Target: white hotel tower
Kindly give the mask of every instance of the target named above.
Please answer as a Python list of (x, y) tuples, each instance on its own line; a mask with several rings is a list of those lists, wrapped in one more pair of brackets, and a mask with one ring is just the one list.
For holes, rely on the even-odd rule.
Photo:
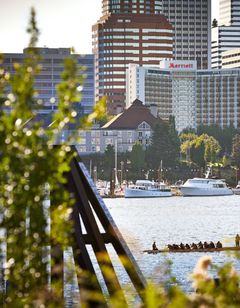
[(130, 106), (136, 98), (140, 100), (147, 106), (156, 105), (158, 110), (158, 116), (167, 121), (170, 115), (175, 115), (176, 129), (180, 132), (185, 128), (196, 128), (200, 125), (218, 125), (223, 128), (232, 125), (238, 129), (240, 126), (240, 69), (205, 70), (197, 69), (196, 61), (172, 60), (165, 60), (160, 62), (160, 66), (150, 67), (143, 67), (133, 64), (129, 65), (127, 72), (127, 106)]
[[(231, 50), (235, 49), (240, 48), (240, 0), (220, 0), (219, 7), (219, 16), (218, 27), (212, 28), (212, 69), (219, 69), (223, 68), (222, 57), (222, 53)], [(232, 53), (234, 54), (234, 50)]]

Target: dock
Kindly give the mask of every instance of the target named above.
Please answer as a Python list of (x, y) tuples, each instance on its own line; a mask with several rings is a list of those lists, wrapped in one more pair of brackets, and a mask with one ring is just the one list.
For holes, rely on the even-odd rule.
[(230, 251), (240, 251), (240, 247), (233, 246), (235, 247), (229, 247), (215, 248), (191, 249), (180, 249), (170, 250), (167, 248), (163, 249), (151, 250), (145, 250), (142, 252), (150, 254), (167, 253), (190, 253), (207, 252), (213, 252)]

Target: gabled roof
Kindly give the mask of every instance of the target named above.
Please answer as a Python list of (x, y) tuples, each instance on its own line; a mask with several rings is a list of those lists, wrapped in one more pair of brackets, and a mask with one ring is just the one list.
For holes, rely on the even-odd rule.
[(124, 111), (123, 113), (119, 114), (112, 119), (101, 128), (104, 129), (137, 129), (138, 126), (143, 122), (144, 122), (148, 123), (151, 127), (152, 128), (157, 124), (164, 122), (161, 118), (153, 116), (149, 108), (143, 104), (140, 100), (136, 99), (129, 108)]

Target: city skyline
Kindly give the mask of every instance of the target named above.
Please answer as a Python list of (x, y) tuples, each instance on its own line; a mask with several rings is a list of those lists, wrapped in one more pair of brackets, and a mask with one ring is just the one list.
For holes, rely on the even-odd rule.
[[(34, 7), (37, 14), (37, 22), (41, 33), (38, 44), (39, 48), (45, 46), (50, 48), (67, 47), (74, 47), (76, 52), (84, 54), (92, 53), (92, 46), (91, 42), (92, 34), (92, 25), (95, 24), (101, 15), (101, 0), (93, 0), (89, 1), (79, 0), (72, 0), (64, 1), (51, 0), (50, 5), (48, 0), (43, 0), (40, 2), (36, 0), (7, 0), (1, 0), (0, 8), (2, 15), (0, 22), (1, 33), (0, 36), (0, 52), (7, 53), (15, 53), (22, 52), (28, 43), (28, 35), (26, 31), (30, 14), (30, 8)], [(212, 0), (212, 18), (218, 18), (218, 0)], [(56, 6), (58, 13), (56, 16)]]

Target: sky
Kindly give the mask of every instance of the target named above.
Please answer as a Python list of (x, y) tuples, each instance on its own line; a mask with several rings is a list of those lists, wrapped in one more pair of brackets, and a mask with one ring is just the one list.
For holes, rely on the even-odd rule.
[[(91, 28), (93, 24), (97, 22), (101, 15), (101, 0), (0, 0), (0, 52), (7, 53), (21, 53), (28, 44), (28, 37), (26, 30), (30, 14), (31, 7), (35, 8), (37, 15), (37, 23), (41, 33), (38, 44), (39, 47), (59, 48), (60, 47), (74, 47), (76, 52), (82, 54), (91, 53)], [(218, 17), (218, 0), (212, 0), (212, 19)]]

